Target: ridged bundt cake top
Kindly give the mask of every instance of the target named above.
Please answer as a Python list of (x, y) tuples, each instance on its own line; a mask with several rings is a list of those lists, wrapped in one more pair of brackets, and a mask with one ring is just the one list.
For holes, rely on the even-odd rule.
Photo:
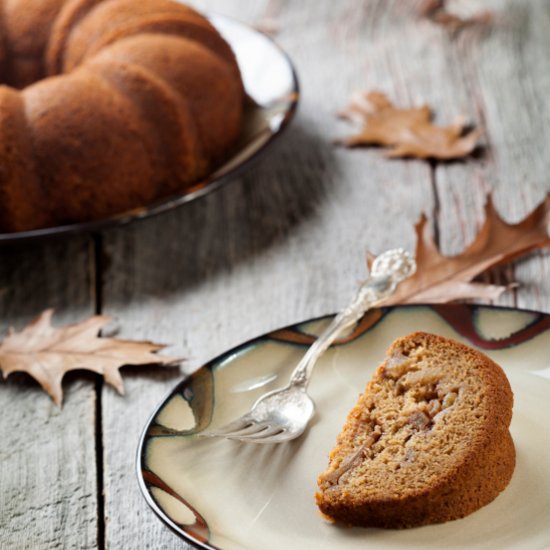
[[(0, 231), (15, 231), (101, 218), (140, 206), (200, 180), (226, 159), (239, 137), (244, 99), (244, 91), (234, 53), (208, 20), (189, 7), (167, 0), (4, 0), (0, 4), (0, 77), (6, 86), (0, 86), (0, 114), (7, 123), (0, 133), (12, 137), (13, 148), (0, 142), (0, 164), (5, 167), (0, 174)], [(29, 205), (19, 206), (21, 197), (29, 197)]]
[(44, 77), (44, 55), (46, 46), (50, 38), (51, 29), (63, 5), (63, 0), (3, 0), (0, 4), (0, 26), (2, 38), (7, 55), (2, 67), (2, 81), (6, 84), (18, 88), (22, 88)]
[[(34, 205), (42, 205), (46, 202), (46, 198), (34, 167), (33, 151), (29, 133), (27, 127), (22, 96), (16, 90), (5, 87), (0, 87), (0, 159), (5, 159), (0, 165), (0, 225), (9, 228), (26, 227), (29, 220), (33, 220), (38, 227), (48, 224), (49, 217), (43, 209), (38, 208)], [(18, 182), (15, 185), (9, 182)]]

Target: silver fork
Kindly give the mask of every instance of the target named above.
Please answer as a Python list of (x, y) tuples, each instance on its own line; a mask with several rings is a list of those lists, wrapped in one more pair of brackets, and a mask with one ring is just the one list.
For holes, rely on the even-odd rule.
[(289, 383), (286, 387), (269, 392), (258, 398), (248, 413), (214, 431), (200, 432), (201, 437), (220, 437), (252, 443), (277, 443), (297, 438), (304, 432), (314, 412), (314, 403), (306, 390), (316, 361), (343, 332), (352, 326), (370, 309), (379, 305), (394, 292), (398, 284), (416, 271), (416, 265), (414, 259), (402, 249), (395, 249), (386, 252), (376, 258), (373, 264), (368, 278), (361, 286), (352, 302), (338, 314), (307, 351), (292, 373)]

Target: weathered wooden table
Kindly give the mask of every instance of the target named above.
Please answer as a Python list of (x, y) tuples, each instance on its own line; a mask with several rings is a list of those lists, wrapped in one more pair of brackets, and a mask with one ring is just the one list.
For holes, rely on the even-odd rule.
[[(489, 33), (467, 28), (452, 37), (448, 30), (417, 16), (418, 2), (379, 0), (302, 1), (274, 0), (203, 0), (197, 7), (226, 14), (251, 24), (276, 27), (278, 41), (294, 60), (301, 80), (302, 97), (299, 115), (285, 135), (261, 162), (221, 190), (169, 214), (94, 236), (81, 236), (0, 249), (0, 330), (21, 327), (48, 306), (57, 309), (59, 322), (70, 322), (100, 311), (119, 318), (122, 337), (172, 343), (172, 350), (189, 358), (181, 370), (124, 368), (126, 395), (121, 398), (97, 376), (78, 372), (64, 378), (65, 403), (59, 410), (29, 377), (16, 374), (0, 385), (1, 419), (0, 464), (0, 547), (5, 548), (179, 548), (186, 546), (157, 519), (140, 494), (133, 468), (138, 437), (152, 409), (183, 375), (230, 347), (272, 329), (337, 310), (346, 303), (365, 271), (365, 253), (397, 246), (414, 247), (413, 225), (423, 211), (428, 214), (442, 251), (457, 254), (472, 239), (482, 220), (485, 195), (492, 189), (497, 210), (509, 221), (518, 221), (550, 191), (550, 72), (547, 61), (550, 46), (550, 3), (545, 0), (453, 1), (450, 7), (468, 14), (490, 8), (496, 17)], [(450, 123), (458, 113), (466, 115), (484, 131), (485, 153), (464, 162), (433, 165), (420, 161), (386, 160), (379, 150), (349, 150), (333, 146), (333, 140), (351, 130), (334, 116), (346, 103), (351, 91), (381, 89), (400, 105), (428, 103), (436, 109), (438, 123)], [(499, 303), (550, 312), (550, 257), (538, 253), (496, 274), (497, 278), (518, 280), (522, 286), (502, 297)]]

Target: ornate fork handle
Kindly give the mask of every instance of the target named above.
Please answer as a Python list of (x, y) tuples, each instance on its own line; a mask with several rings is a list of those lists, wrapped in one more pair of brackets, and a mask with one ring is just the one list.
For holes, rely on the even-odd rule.
[(291, 375), (289, 386), (299, 387), (305, 390), (309, 382), (316, 361), (337, 338), (347, 329), (351, 327), (359, 321), (366, 311), (381, 304), (393, 293), (400, 282), (415, 272), (416, 264), (413, 258), (403, 249), (395, 249), (386, 252), (377, 257), (373, 264), (369, 277), (364, 281), (350, 305), (338, 314), (307, 351)]

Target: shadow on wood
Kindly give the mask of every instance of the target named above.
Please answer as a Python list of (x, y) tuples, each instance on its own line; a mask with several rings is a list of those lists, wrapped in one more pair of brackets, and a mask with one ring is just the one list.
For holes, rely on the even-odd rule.
[(106, 292), (110, 305), (129, 302), (144, 294), (159, 298), (203, 283), (221, 272), (237, 269), (239, 264), (250, 260), (294, 235), (302, 225), (314, 221), (317, 211), (328, 195), (328, 190), (337, 178), (336, 160), (332, 144), (309, 131), (297, 121), (267, 157), (251, 168), (240, 178), (198, 201), (183, 206), (176, 211), (104, 234), (105, 261), (103, 275), (108, 274), (110, 285)]

